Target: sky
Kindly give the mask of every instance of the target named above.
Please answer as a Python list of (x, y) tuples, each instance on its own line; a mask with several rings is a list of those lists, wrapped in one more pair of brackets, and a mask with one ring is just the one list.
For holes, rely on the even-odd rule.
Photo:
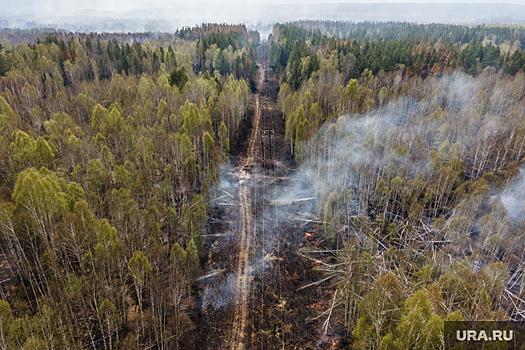
[(94, 9), (104, 11), (114, 11), (145, 8), (156, 7), (171, 7), (176, 4), (200, 3), (229, 4), (251, 4), (256, 5), (279, 4), (329, 3), (435, 3), (453, 3), (457, 4), (461, 3), (480, 4), (484, 3), (501, 4), (510, 4), (525, 5), (525, 0), (421, 0), (317, 0), (222, 0), (218, 1), (214, 0), (198, 0), (194, 1), (182, 0), (164, 1), (166, 0), (134, 0), (130, 1), (122, 0), (86, 0), (82, 1), (74, 0), (22, 0), (16, 1), (4, 0), (0, 0), (0, 7), (10, 10), (15, 9), (42, 9), (42, 8), (59, 10), (61, 8), (65, 8)]
[(514, 23), (525, 24), (525, 0), (331, 0), (170, 0), (81, 0), (0, 0), (0, 26), (15, 28), (29, 28), (45, 26), (80, 31), (172, 31), (183, 26), (192, 26), (204, 23), (245, 23), (248, 27), (265, 30), (273, 23), (281, 23), (303, 19), (314, 20), (383, 21), (406, 21), (424, 23), (436, 22), (445, 23)]
[[(316, 3), (435, 3), (468, 3), (479, 4), (483, 3), (506, 4), (514, 4), (523, 5), (525, 0), (446, 0), (369, 0), (365, 1), (361, 0), (223, 0), (219, 1), (209, 0), (197, 0), (193, 3), (203, 3), (228, 4), (232, 3), (253, 4), (293, 4)], [(170, 1), (154, 0), (136, 0), (132, 1), (116, 0), (111, 1), (90, 0), (81, 2), (87, 5), (100, 6), (109, 6), (113, 8), (119, 7), (122, 5), (137, 8), (149, 5), (160, 5), (167, 4), (172, 5), (175, 3), (187, 4), (189, 1), (179, 0)], [(21, 1), (39, 2), (41, 1), (27, 0), (23, 0)], [(49, 2), (59, 2), (57, 1), (46, 1)]]

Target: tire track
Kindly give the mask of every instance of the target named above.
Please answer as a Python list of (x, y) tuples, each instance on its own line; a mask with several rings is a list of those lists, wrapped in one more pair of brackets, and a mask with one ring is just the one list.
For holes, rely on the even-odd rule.
[[(256, 133), (259, 128), (262, 113), (259, 98), (259, 93), (254, 95), (256, 106), (255, 112), (246, 159), (243, 161), (239, 175), (239, 191), (240, 213), (239, 217), (240, 237), (240, 245), (237, 269), (237, 277), (235, 289), (235, 313), (230, 340), (230, 349), (235, 350), (239, 350), (244, 349), (245, 333), (248, 315), (248, 298), (250, 294), (250, 283), (252, 278), (250, 264), (250, 251), (255, 233), (253, 222), (250, 185), (251, 175), (248, 169), (254, 165), (254, 152), (256, 140)], [(259, 70), (258, 88), (258, 92), (263, 84), (265, 72), (262, 66)]]

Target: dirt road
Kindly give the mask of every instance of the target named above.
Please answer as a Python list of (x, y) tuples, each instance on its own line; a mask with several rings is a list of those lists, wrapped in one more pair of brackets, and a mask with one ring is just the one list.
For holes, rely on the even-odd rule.
[[(311, 271), (313, 265), (296, 254), (296, 250), (319, 239), (315, 223), (297, 222), (292, 218), (316, 211), (312, 200), (288, 200), (292, 198), (310, 199), (310, 194), (301, 192), (305, 186), (297, 176), (295, 164), (285, 140), (285, 124), (277, 100), (279, 85), (264, 57), (260, 56), (257, 80), (257, 93), (253, 95), (250, 111), (250, 118), (245, 122), (232, 164), (224, 175), (225, 183), (230, 192), (226, 192), (231, 201), (224, 206), (218, 205), (210, 232), (215, 233), (204, 238), (204, 242), (208, 256), (205, 263), (204, 271), (224, 270), (224, 274), (199, 281), (202, 298), (195, 304), (199, 312), (195, 314), (196, 336), (192, 350), (223, 349), (230, 350), (316, 348), (319, 338), (315, 322), (307, 321), (318, 315), (318, 307), (307, 307), (319, 303), (325, 294), (322, 290), (306, 289), (297, 291), (300, 287), (318, 281), (318, 276)], [(270, 142), (273, 153), (266, 158), (270, 163), (262, 162), (262, 139)], [(258, 134), (262, 130), (274, 130), (271, 138)]]
[[(239, 174), (239, 201), (240, 208), (239, 223), (240, 245), (237, 269), (237, 276), (235, 290), (235, 313), (230, 339), (230, 349), (235, 350), (245, 349), (245, 333), (248, 316), (248, 300), (250, 293), (251, 272), (250, 267), (250, 250), (254, 240), (255, 232), (253, 222), (252, 204), (250, 187), (251, 175), (250, 169), (254, 164), (254, 152), (257, 132), (261, 118), (262, 110), (259, 98), (259, 93), (254, 95), (256, 105), (254, 118), (248, 148), (246, 153), (246, 157), (242, 163)], [(257, 84), (258, 92), (263, 83), (265, 71), (260, 67), (258, 74), (258, 82)]]

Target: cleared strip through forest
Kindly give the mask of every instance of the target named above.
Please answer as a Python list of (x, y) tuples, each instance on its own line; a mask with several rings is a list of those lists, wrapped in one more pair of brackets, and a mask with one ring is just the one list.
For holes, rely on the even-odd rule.
[[(234, 320), (230, 340), (231, 349), (244, 349), (245, 332), (248, 315), (248, 299), (250, 292), (250, 286), (251, 274), (249, 262), (249, 254), (254, 236), (253, 215), (252, 213), (250, 183), (251, 175), (249, 168), (253, 166), (254, 160), (254, 151), (256, 139), (256, 131), (258, 130), (261, 117), (261, 106), (259, 102), (259, 93), (254, 95), (256, 105), (255, 113), (250, 138), (249, 145), (246, 153), (246, 157), (242, 163), (239, 175), (239, 196), (240, 204), (239, 225), (240, 245), (237, 269), (237, 276), (235, 290), (235, 300), (236, 300)], [(261, 66), (258, 73), (259, 77), (257, 84), (258, 92), (263, 84), (265, 71)]]

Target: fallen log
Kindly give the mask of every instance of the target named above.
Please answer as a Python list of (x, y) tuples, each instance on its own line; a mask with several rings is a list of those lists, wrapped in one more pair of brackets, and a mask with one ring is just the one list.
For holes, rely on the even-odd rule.
[(294, 203), (307, 201), (316, 200), (316, 198), (312, 197), (310, 198), (306, 198), (292, 199), (278, 200), (274, 200), (270, 201), (270, 205), (280, 206), (289, 205)]

